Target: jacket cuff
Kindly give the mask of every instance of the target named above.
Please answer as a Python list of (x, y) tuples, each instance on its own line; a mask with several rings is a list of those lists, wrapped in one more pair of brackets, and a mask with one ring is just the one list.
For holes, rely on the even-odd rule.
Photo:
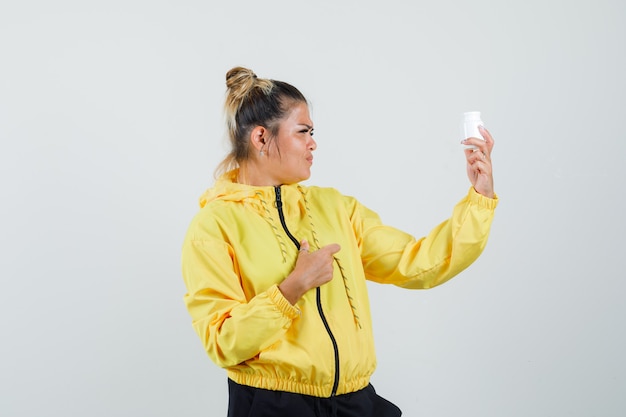
[(488, 209), (493, 210), (497, 207), (499, 200), (498, 196), (494, 192), (494, 198), (490, 198), (483, 195), (479, 193), (475, 190), (473, 186), (470, 187), (468, 194), (469, 201), (482, 207)]
[(299, 317), (301, 313), (300, 309), (293, 305), (283, 296), (282, 292), (278, 289), (278, 285), (274, 285), (268, 289), (267, 293), (270, 299), (279, 310), (287, 317), (291, 319), (295, 319)]

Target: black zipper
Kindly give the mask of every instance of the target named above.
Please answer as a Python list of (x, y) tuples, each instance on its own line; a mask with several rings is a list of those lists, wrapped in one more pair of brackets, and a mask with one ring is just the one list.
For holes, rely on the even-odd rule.
[[(318, 286), (316, 289), (316, 300), (318, 312), (330, 339), (332, 343), (334, 351), (335, 369), (335, 374), (333, 387), (331, 393), (331, 397), (335, 396), (336, 394), (339, 382), (339, 354), (338, 345), (326, 318), (323, 309), (321, 299), (321, 291)], [(274, 187), (276, 198), (276, 207), (278, 211), (280, 221), (283, 228), (287, 235), (299, 251), (300, 249), (300, 243), (290, 232), (286, 224), (282, 207), (281, 189), (279, 185)]]

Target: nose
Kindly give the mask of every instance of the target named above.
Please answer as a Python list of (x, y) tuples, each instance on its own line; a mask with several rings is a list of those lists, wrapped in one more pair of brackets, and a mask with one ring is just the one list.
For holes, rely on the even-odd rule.
[(314, 140), (312, 136), (309, 136), (309, 140), (310, 138), (308, 149), (312, 151), (313, 151), (317, 148), (317, 144), (315, 140)]

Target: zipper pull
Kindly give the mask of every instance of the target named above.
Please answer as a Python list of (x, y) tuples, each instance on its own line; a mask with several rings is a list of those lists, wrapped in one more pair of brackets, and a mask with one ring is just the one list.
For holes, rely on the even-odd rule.
[(278, 207), (279, 211), (282, 207), (281, 190), (280, 186), (275, 186), (276, 201), (275, 203), (277, 209)]

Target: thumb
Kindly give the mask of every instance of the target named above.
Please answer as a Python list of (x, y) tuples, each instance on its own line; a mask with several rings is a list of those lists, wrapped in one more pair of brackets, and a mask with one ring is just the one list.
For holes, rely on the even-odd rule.
[(309, 252), (310, 247), (308, 241), (306, 240), (302, 240), (300, 243), (300, 251)]

